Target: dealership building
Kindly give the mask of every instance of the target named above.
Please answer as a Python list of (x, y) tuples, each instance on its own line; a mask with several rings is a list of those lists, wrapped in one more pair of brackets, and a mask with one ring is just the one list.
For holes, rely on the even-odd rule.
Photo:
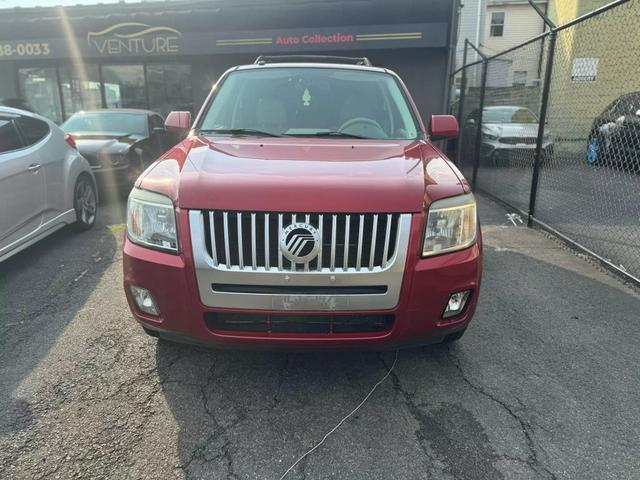
[(233, 66), (253, 62), (258, 55), (298, 55), (318, 54), (368, 57), (373, 64), (393, 69), (405, 80), (423, 116), (446, 111), (449, 77), (453, 60), (459, 0), (229, 0), (175, 1), (101, 4), (88, 6), (0, 9), (0, 98), (22, 98), (35, 111), (59, 123), (77, 111), (98, 108), (148, 108), (165, 115), (174, 109), (196, 111), (222, 72)]

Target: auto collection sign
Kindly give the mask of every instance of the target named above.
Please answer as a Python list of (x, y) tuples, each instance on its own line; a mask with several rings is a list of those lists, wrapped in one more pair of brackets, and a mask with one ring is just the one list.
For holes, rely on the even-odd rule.
[(84, 37), (34, 39), (15, 41), (0, 41), (0, 60), (43, 58), (59, 59), (72, 57), (72, 52), (78, 52), (84, 58), (109, 57), (120, 58), (146, 56), (201, 55), (224, 53), (265, 53), (340, 50), (429, 47), (434, 48), (446, 47), (448, 39), (448, 23), (394, 24), (390, 25), (344, 26), (332, 28), (318, 28), (223, 32), (195, 32), (181, 31), (168, 25), (133, 22), (125, 22), (92, 28)]

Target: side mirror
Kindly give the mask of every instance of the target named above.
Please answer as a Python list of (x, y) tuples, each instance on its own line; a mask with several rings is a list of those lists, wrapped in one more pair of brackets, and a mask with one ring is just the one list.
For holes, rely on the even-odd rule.
[(451, 115), (432, 115), (429, 127), (429, 135), (431, 140), (452, 139), (457, 138), (459, 134), (459, 126), (456, 118)]
[(191, 125), (191, 113), (188, 111), (174, 111), (170, 112), (165, 121), (165, 128), (167, 132), (173, 133), (184, 134), (190, 129)]

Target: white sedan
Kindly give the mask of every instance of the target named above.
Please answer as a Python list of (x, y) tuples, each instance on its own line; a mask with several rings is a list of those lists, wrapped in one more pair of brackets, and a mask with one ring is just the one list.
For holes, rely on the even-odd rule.
[(97, 210), (97, 193), (95, 180), (89, 164), (77, 151), (73, 138), (67, 135), (54, 124), (41, 116), (21, 110), (0, 106), (0, 262), (6, 259), (46, 236), (68, 224), (75, 224), (80, 231), (91, 228), (95, 222)]

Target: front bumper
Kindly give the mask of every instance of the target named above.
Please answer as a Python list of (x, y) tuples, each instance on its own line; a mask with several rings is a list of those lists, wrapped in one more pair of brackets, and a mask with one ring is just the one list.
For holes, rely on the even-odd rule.
[[(533, 162), (535, 157), (536, 147), (536, 143), (523, 143), (519, 144), (513, 143), (503, 143), (498, 140), (496, 141), (484, 139), (481, 145), (481, 156), (486, 159), (490, 159), (507, 162), (512, 160), (514, 163)], [(553, 151), (553, 142), (550, 140), (545, 140), (542, 145), (543, 153), (549, 156)]]
[[(405, 268), (398, 303), (392, 308), (382, 310), (308, 311), (257, 310), (232, 308), (217, 308), (205, 306), (201, 301), (189, 236), (189, 222), (187, 212), (178, 212), (182, 252), (178, 256), (148, 249), (134, 244), (125, 238), (123, 259), (125, 292), (131, 309), (137, 320), (145, 327), (169, 338), (203, 344), (241, 348), (310, 349), (340, 348), (349, 349), (381, 349), (432, 343), (441, 340), (448, 334), (466, 328), (475, 311), (480, 287), (482, 268), (482, 238), (478, 230), (478, 243), (465, 250), (424, 259), (419, 258), (420, 244), (425, 221), (424, 215), (413, 215)], [(368, 315), (377, 314), (394, 316), (391, 328), (384, 331), (349, 333), (300, 333), (219, 331), (210, 328), (204, 317), (212, 312), (274, 314), (280, 317), (305, 315), (312, 316)], [(138, 310), (129, 290), (131, 284), (150, 290), (161, 313), (157, 318)], [(451, 293), (471, 289), (471, 296), (464, 311), (458, 316), (442, 321), (442, 314)]]
[(128, 164), (105, 168), (92, 166), (92, 171), (96, 179), (98, 186), (105, 189), (121, 187), (132, 186), (140, 172)]

